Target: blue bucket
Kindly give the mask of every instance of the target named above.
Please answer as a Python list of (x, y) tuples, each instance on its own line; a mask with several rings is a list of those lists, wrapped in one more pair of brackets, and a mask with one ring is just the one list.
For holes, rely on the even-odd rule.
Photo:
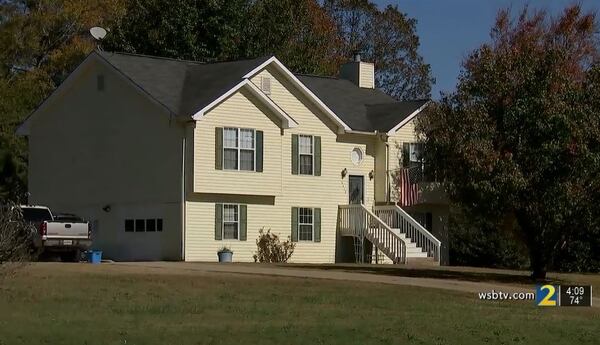
[(102, 259), (102, 251), (88, 251), (87, 254), (87, 260), (89, 263), (96, 264), (100, 264)]

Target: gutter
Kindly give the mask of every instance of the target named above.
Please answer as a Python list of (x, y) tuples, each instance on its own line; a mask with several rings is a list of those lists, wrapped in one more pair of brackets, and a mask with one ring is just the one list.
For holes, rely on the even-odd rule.
[(365, 131), (353, 130), (347, 130), (343, 132), (347, 134), (354, 134), (371, 135), (377, 135), (379, 134), (377, 130), (372, 132)]

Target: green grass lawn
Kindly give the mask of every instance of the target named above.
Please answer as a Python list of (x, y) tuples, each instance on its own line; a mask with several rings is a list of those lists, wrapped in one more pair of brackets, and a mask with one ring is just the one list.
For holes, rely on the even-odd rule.
[(477, 300), (476, 295), (439, 290), (378, 284), (261, 276), (220, 274), (200, 275), (178, 275), (138, 272), (105, 265), (66, 264), (62, 265), (25, 267), (14, 276), (0, 281), (0, 344), (244, 344), (521, 344), (598, 344), (600, 325), (600, 311), (596, 308), (539, 308), (528, 302), (489, 302)]

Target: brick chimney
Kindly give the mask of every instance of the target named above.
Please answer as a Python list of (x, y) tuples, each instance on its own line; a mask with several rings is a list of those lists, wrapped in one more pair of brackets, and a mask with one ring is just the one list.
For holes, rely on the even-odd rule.
[(374, 65), (375, 64), (361, 61), (361, 57), (359, 52), (355, 52), (352, 61), (346, 63), (341, 66), (339, 77), (350, 81), (362, 88), (368, 88), (372, 89), (375, 88), (374, 73)]

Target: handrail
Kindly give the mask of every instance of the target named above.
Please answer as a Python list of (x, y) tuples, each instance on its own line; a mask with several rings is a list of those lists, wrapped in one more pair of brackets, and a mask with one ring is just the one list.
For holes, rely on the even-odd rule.
[(338, 229), (342, 234), (365, 238), (372, 242), (377, 248), (383, 252), (395, 263), (406, 263), (406, 240), (401, 237), (381, 219), (362, 204), (353, 204), (351, 205), (339, 205), (338, 210)]
[(385, 221), (389, 225), (393, 228), (399, 229), (400, 233), (403, 233), (413, 241), (426, 252), (428, 256), (433, 256), (434, 260), (439, 262), (440, 258), (439, 255), (440, 253), (441, 241), (439, 240), (405, 211), (397, 205), (386, 205), (382, 206), (373, 206), (374, 213)]

